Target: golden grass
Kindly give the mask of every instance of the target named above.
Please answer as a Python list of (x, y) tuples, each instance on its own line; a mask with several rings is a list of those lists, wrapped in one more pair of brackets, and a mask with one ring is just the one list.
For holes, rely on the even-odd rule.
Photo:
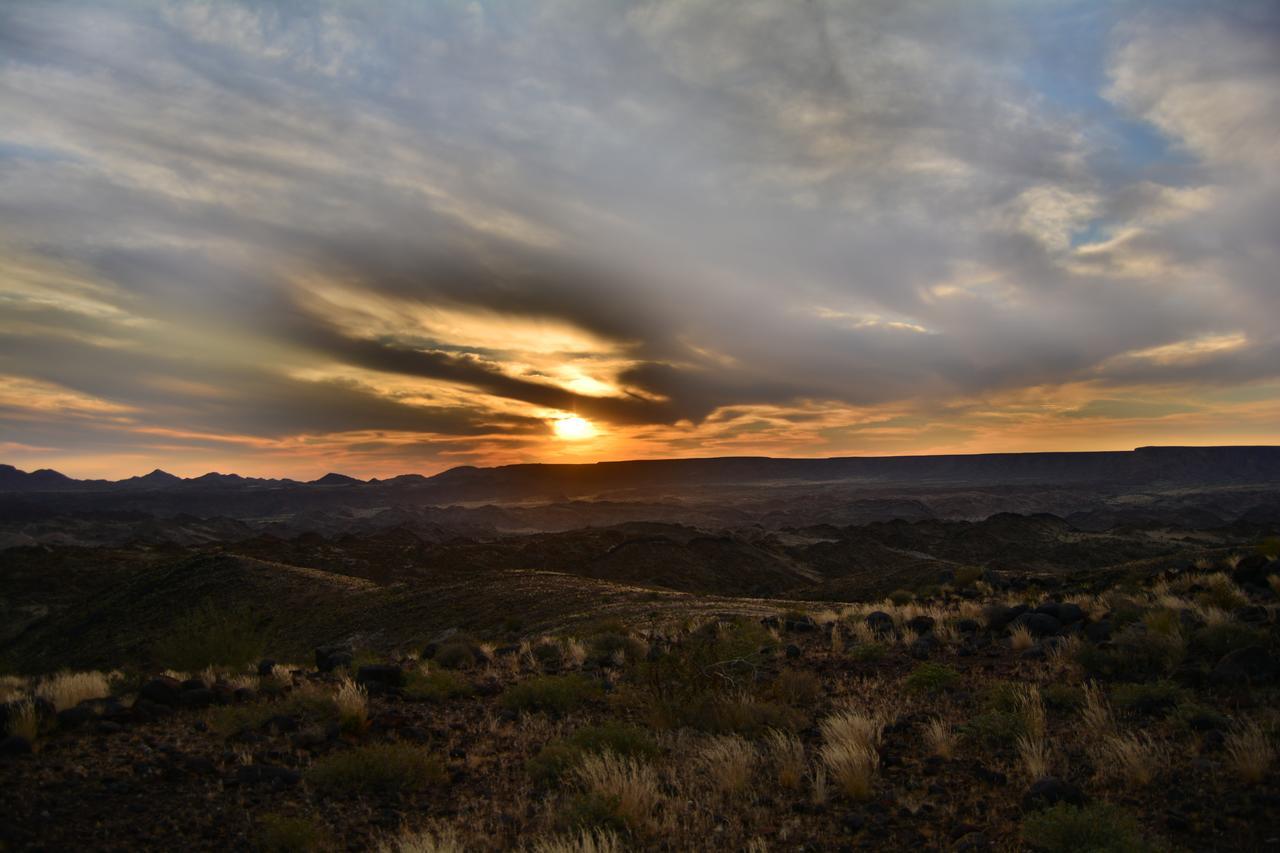
[(712, 787), (723, 796), (732, 797), (741, 793), (750, 786), (754, 770), (759, 760), (759, 753), (755, 745), (738, 736), (730, 735), (715, 737), (704, 743), (698, 751), (697, 762), (706, 775)]
[(946, 721), (940, 718), (933, 718), (924, 726), (924, 737), (931, 754), (943, 758), (949, 758), (953, 756), (957, 741), (957, 736), (951, 725)]
[(1034, 781), (1049, 775), (1050, 760), (1048, 747), (1044, 737), (1027, 734), (1019, 736), (1016, 741), (1016, 747), (1020, 763), (1028, 779)]
[(780, 787), (790, 790), (797, 790), (802, 787), (807, 766), (804, 747), (801, 741), (793, 734), (774, 729), (769, 731), (765, 738), (765, 747), (770, 762), (774, 770), (774, 778)]
[(1010, 645), (1013, 650), (1020, 651), (1032, 648), (1036, 643), (1029, 629), (1026, 625), (1018, 625), (1010, 628)]
[(617, 835), (606, 829), (584, 830), (577, 835), (560, 836), (535, 842), (532, 848), (532, 853), (622, 853), (623, 847)]
[(29, 698), (18, 702), (15, 708), (11, 709), (8, 730), (8, 735), (17, 735), (25, 738), (30, 741), (35, 741), (39, 733), (39, 716), (33, 700)]
[(1089, 682), (1083, 688), (1084, 702), (1081, 714), (1085, 730), (1091, 740), (1097, 742), (1114, 730), (1114, 720), (1110, 706), (1101, 687), (1095, 682)]
[(367, 692), (349, 678), (343, 678), (333, 698), (342, 731), (351, 734), (360, 734), (369, 727)]
[(1110, 735), (1103, 740), (1099, 748), (1102, 766), (1107, 768), (1108, 775), (1119, 778), (1134, 787), (1145, 787), (1155, 779), (1166, 757), (1164, 749), (1149, 736), (1144, 733), (1125, 735)]
[(824, 766), (843, 794), (852, 799), (865, 799), (871, 796), (879, 763), (878, 747), (883, 727), (882, 722), (876, 717), (853, 711), (846, 711), (827, 718), (819, 725), (824, 742), (820, 750), (820, 757)]
[(1242, 780), (1250, 784), (1257, 784), (1263, 780), (1276, 757), (1276, 748), (1263, 730), (1255, 723), (1251, 723), (1230, 734), (1226, 740), (1226, 755), (1228, 763)]
[(585, 790), (612, 803), (616, 814), (630, 829), (647, 832), (655, 828), (654, 813), (662, 799), (655, 770), (646, 763), (619, 756), (609, 751), (599, 753), (586, 756), (574, 770), (574, 776)]
[(438, 832), (425, 831), (406, 833), (397, 838), (380, 842), (376, 849), (378, 853), (465, 853), (466, 848), (461, 842), (456, 831), (450, 828)]
[(36, 695), (51, 702), (58, 711), (73, 707), (86, 700), (104, 698), (110, 695), (110, 688), (107, 676), (102, 672), (92, 671), (75, 673), (71, 672), (61, 672), (46, 679), (36, 687)]

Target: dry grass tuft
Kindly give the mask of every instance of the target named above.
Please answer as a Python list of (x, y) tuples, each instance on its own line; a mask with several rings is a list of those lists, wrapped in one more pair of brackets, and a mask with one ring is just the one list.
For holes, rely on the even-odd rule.
[(8, 728), (8, 735), (17, 735), (34, 742), (39, 735), (39, 716), (34, 701), (29, 698), (17, 702), (15, 707), (11, 707)]
[(349, 678), (343, 678), (333, 698), (342, 731), (349, 734), (360, 734), (368, 728), (368, 701), (366, 691)]
[(823, 763), (842, 792), (851, 799), (865, 799), (871, 796), (876, 772), (879, 765), (878, 746), (884, 724), (877, 718), (853, 711), (846, 711), (824, 719), (820, 727), (824, 742), (819, 753)]
[(801, 741), (793, 734), (774, 729), (765, 736), (765, 747), (774, 770), (775, 778), (780, 787), (790, 790), (797, 790), (802, 787), (807, 765), (804, 747)]
[(1092, 741), (1097, 742), (1114, 730), (1114, 720), (1110, 706), (1100, 686), (1095, 682), (1089, 682), (1083, 687), (1084, 703), (1082, 711), (1082, 719), (1086, 731)]
[(380, 842), (376, 849), (378, 853), (465, 853), (466, 848), (461, 842), (456, 831), (450, 828), (438, 832), (424, 831), (407, 833), (395, 839)]
[(932, 755), (944, 758), (951, 758), (954, 753), (957, 740), (957, 736), (950, 724), (941, 718), (933, 718), (924, 726), (924, 736)]
[(1019, 736), (1016, 741), (1016, 747), (1021, 765), (1029, 781), (1034, 781), (1049, 775), (1050, 759), (1048, 747), (1044, 738), (1025, 734)]
[(1256, 784), (1263, 780), (1276, 757), (1276, 747), (1268, 738), (1264, 731), (1255, 723), (1250, 723), (1228, 736), (1226, 743), (1226, 756), (1229, 764), (1245, 783)]
[(1122, 779), (1130, 785), (1144, 787), (1154, 781), (1164, 761), (1165, 753), (1162, 747), (1144, 733), (1127, 735), (1110, 735), (1100, 744), (1099, 752), (1102, 764), (1108, 775)]
[(1280, 575), (1270, 575), (1267, 579), (1268, 584), (1276, 596), (1280, 597)]
[(48, 678), (36, 688), (36, 695), (51, 702), (58, 711), (73, 707), (86, 700), (102, 698), (110, 695), (109, 681), (106, 675), (100, 672), (93, 671), (77, 673), (62, 672)]
[(608, 830), (599, 829), (594, 831), (585, 830), (575, 836), (562, 836), (535, 842), (531, 853), (621, 853), (623, 847), (617, 835)]
[(613, 804), (616, 815), (633, 830), (652, 831), (655, 827), (654, 812), (661, 800), (656, 773), (648, 764), (619, 756), (609, 751), (586, 756), (574, 770), (574, 775), (585, 790)]
[(1029, 629), (1024, 625), (1017, 625), (1010, 629), (1010, 645), (1012, 649), (1020, 651), (1032, 648), (1036, 643)]
[(713, 737), (700, 748), (697, 758), (698, 763), (706, 774), (712, 786), (723, 796), (732, 797), (744, 791), (750, 786), (754, 769), (760, 757), (755, 745), (736, 735)]

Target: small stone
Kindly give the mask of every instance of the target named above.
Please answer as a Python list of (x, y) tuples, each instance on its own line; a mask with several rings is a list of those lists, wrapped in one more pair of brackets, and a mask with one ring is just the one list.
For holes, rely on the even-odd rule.
[(1083, 793), (1079, 788), (1055, 777), (1045, 777), (1032, 784), (1022, 798), (1022, 811), (1034, 811), (1050, 807), (1063, 802), (1076, 806), (1083, 806), (1085, 801)]

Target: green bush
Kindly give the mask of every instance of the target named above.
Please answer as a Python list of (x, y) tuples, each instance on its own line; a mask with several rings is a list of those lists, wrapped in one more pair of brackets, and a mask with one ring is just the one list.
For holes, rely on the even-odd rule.
[(595, 634), (590, 641), (590, 659), (602, 665), (612, 663), (617, 654), (621, 653), (627, 662), (634, 662), (643, 658), (646, 651), (644, 644), (624, 633), (611, 631)]
[(1171, 674), (1184, 657), (1186, 647), (1180, 635), (1169, 636), (1143, 631), (1136, 627), (1130, 627), (1121, 632), (1115, 639), (1113, 647), (1106, 649), (1087, 643), (1082, 644), (1075, 658), (1087, 676), (1093, 678), (1139, 682), (1160, 678)]
[(242, 668), (260, 659), (266, 644), (265, 638), (253, 613), (248, 608), (219, 609), (212, 602), (207, 601), (174, 622), (169, 628), (165, 636), (153, 645), (153, 657), (160, 666), (186, 672), (198, 671), (210, 666)]
[(983, 576), (983, 568), (976, 566), (962, 566), (954, 572), (953, 585), (959, 588), (966, 588), (975, 585)]
[(883, 660), (888, 650), (884, 644), (877, 642), (869, 642), (856, 645), (849, 653), (851, 658), (856, 661), (869, 663)]
[(1021, 715), (1015, 712), (992, 709), (975, 715), (961, 728), (963, 733), (989, 747), (1012, 745), (1019, 736), (1027, 733), (1025, 723)]
[(466, 669), (475, 665), (476, 657), (474, 649), (471, 643), (465, 641), (451, 640), (441, 645), (436, 651), (433, 660), (437, 665), (449, 670)]
[(331, 848), (331, 841), (323, 829), (307, 818), (285, 816), (268, 812), (259, 819), (259, 830), (256, 847), (264, 853), (311, 853)]
[(626, 833), (630, 827), (620, 813), (618, 799), (595, 793), (580, 793), (569, 798), (566, 802), (561, 817), (561, 821), (565, 828), (572, 830), (587, 829), (595, 829), (608, 830), (619, 833)]
[(545, 667), (558, 667), (563, 663), (564, 655), (561, 644), (552, 642), (543, 642), (533, 647), (531, 654), (536, 661)]
[(532, 779), (537, 783), (550, 786), (558, 783), (572, 767), (576, 766), (585, 754), (609, 751), (625, 757), (648, 759), (658, 756), (660, 749), (648, 732), (636, 726), (615, 722), (611, 722), (597, 726), (590, 726), (579, 729), (566, 739), (553, 741), (545, 746), (527, 763), (526, 768)]
[(602, 692), (599, 684), (581, 675), (573, 675), (535, 677), (509, 687), (501, 697), (501, 704), (508, 709), (521, 712), (540, 711), (561, 714), (575, 709), (600, 696)]
[(757, 687), (761, 668), (771, 655), (775, 643), (766, 630), (755, 621), (738, 620), (725, 624), (712, 624), (694, 633), (681, 644), (652, 660), (646, 660), (632, 668), (630, 683), (640, 695), (656, 725), (665, 726), (693, 725), (699, 727), (725, 713), (738, 713), (736, 697)]
[(473, 695), (476, 690), (469, 680), (456, 672), (444, 670), (434, 670), (427, 674), (412, 672), (408, 674), (403, 694), (408, 698), (425, 701), (439, 702), (454, 698)]
[(1193, 633), (1190, 643), (1192, 653), (1215, 660), (1230, 652), (1264, 642), (1265, 634), (1261, 631), (1236, 622), (1223, 622), (1213, 625), (1206, 626)]
[(316, 762), (308, 771), (307, 778), (316, 787), (323, 790), (367, 793), (422, 789), (429, 786), (441, 784), (447, 779), (442, 763), (422, 747), (401, 743), (391, 744), (387, 743), (363, 746), (329, 755)]
[(1187, 695), (1187, 691), (1173, 682), (1163, 680), (1146, 684), (1122, 684), (1114, 688), (1111, 693), (1111, 702), (1115, 708), (1123, 713), (1138, 716), (1147, 716), (1162, 715), (1172, 711)]
[(911, 602), (915, 597), (912, 592), (902, 589), (897, 589), (888, 594), (888, 598), (894, 605), (901, 606), (905, 605)]
[(1145, 839), (1143, 830), (1136, 820), (1118, 807), (1102, 802), (1083, 807), (1061, 804), (1024, 818), (1021, 834), (1028, 845), (1043, 853), (1143, 853), (1159, 849)]
[(947, 665), (929, 662), (918, 665), (909, 675), (906, 680), (906, 685), (908, 689), (915, 692), (938, 693), (946, 690), (953, 686), (959, 679), (960, 673)]
[(770, 693), (778, 702), (797, 707), (806, 707), (818, 700), (823, 695), (824, 689), (821, 679), (813, 672), (806, 670), (784, 669), (776, 678), (770, 688)]

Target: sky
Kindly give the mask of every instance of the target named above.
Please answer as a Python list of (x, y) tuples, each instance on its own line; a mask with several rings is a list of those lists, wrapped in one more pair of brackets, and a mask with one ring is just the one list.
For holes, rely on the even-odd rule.
[(186, 477), (212, 470), (306, 478), (334, 470), (364, 477), (490, 464), (731, 455), (817, 456), (1118, 449), (1152, 444), (1280, 444), (1280, 3), (840, 0), (415, 0), (411, 2), (220, 2), (0, 0), (0, 461), (87, 477), (124, 477), (160, 467)]

